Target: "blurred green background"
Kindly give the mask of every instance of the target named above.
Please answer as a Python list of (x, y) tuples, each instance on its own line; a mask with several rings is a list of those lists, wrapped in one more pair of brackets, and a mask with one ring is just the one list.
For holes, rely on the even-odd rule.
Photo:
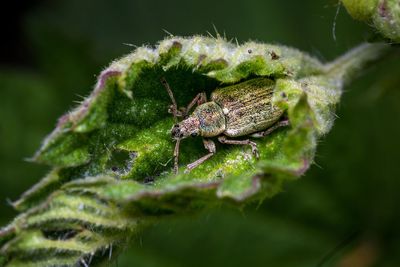
[[(241, 209), (226, 206), (190, 217), (181, 217), (162, 222), (142, 232), (118, 259), (118, 266), (312, 266), (365, 267), (370, 266), (400, 266), (400, 193), (400, 74), (400, 56), (393, 56), (363, 72), (361, 77), (348, 86), (337, 112), (338, 118), (331, 133), (320, 141), (315, 163), (304, 177), (287, 185), (283, 192), (259, 205), (254, 205)], [(90, 92), (98, 74), (110, 61), (127, 53), (133, 49), (130, 45), (154, 44), (165, 36), (164, 29), (176, 35), (186, 35), (214, 33), (213, 25), (228, 38), (237, 38), (239, 42), (250, 40), (290, 45), (306, 51), (323, 60), (330, 60), (371, 36), (371, 29), (366, 25), (353, 21), (342, 6), (336, 20), (336, 40), (332, 37), (338, 1), (293, 0), (201, 1), (166, 1), (158, 0), (136, 1), (76, 0), (48, 1), (17, 1), (1, 8), (2, 31), (0, 73), (0, 222), (3, 226), (16, 215), (7, 201), (15, 199), (44, 175), (50, 169), (23, 160), (32, 156), (42, 140), (53, 128), (57, 119)]]

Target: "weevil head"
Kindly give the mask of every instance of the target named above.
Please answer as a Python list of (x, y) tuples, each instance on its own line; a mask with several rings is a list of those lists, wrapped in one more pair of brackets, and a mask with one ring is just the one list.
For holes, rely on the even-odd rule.
[(217, 136), (224, 132), (226, 127), (225, 120), (225, 116), (222, 110), (219, 105), (214, 102), (208, 102), (198, 106), (190, 116), (186, 119), (177, 124), (175, 124), (171, 130), (171, 134), (174, 139), (182, 139), (190, 136), (195, 137), (195, 136), (212, 137)]
[[(194, 137), (200, 135), (204, 137), (211, 137), (216, 136), (220, 134), (225, 131), (226, 126), (225, 121), (225, 116), (222, 110), (218, 104), (212, 101), (211, 102), (207, 102), (198, 106), (191, 115), (191, 116), (176, 124), (172, 127), (171, 131), (171, 135), (173, 139), (179, 140), (190, 136)], [(177, 108), (175, 99), (171, 90), (166, 80), (162, 77), (161, 81), (165, 86), (170, 97), (172, 101), (169, 112), (174, 114), (175, 120), (177, 116)]]

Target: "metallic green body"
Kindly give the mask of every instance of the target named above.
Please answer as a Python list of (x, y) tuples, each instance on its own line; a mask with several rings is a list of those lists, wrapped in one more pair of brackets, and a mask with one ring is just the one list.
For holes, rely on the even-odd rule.
[(214, 91), (211, 96), (211, 100), (219, 105), (223, 111), (225, 122), (225, 129), (222, 133), (227, 136), (232, 137), (238, 137), (261, 131), (266, 129), (278, 121), (283, 113), (284, 112), (272, 103), (272, 98), (274, 85), (273, 81), (267, 78), (256, 78), (241, 83), (226, 87), (220, 88)]
[(172, 93), (168, 85), (166, 85), (167, 90), (172, 100), (173, 104), (170, 108), (176, 119), (178, 115), (185, 116), (195, 103), (199, 104), (190, 116), (177, 124), (175, 124), (171, 130), (171, 135), (176, 141), (174, 152), (175, 159), (174, 164), (175, 173), (178, 173), (178, 163), (180, 140), (190, 136), (195, 137), (199, 135), (203, 137), (203, 142), (205, 147), (209, 153), (188, 165), (186, 170), (190, 170), (198, 166), (211, 157), (216, 151), (215, 143), (208, 137), (218, 137), (219, 142), (226, 144), (239, 145), (247, 145), (251, 146), (252, 152), (257, 159), (259, 156), (256, 143), (248, 139), (244, 140), (230, 140), (225, 136), (232, 137), (238, 137), (253, 134), (258, 137), (264, 136), (278, 127), (285, 126), (289, 123), (277, 123), (284, 112), (272, 102), (275, 82), (267, 78), (255, 78), (244, 82), (229, 86), (216, 89), (211, 95), (211, 101), (206, 102), (206, 98), (205, 93), (198, 94), (190, 103), (187, 108), (179, 112)]
[(194, 110), (193, 115), (197, 117), (199, 122), (199, 134), (204, 137), (209, 137), (218, 136), (226, 130), (226, 124), (225, 117), (223, 111), (219, 105), (212, 101), (211, 102), (207, 102), (199, 106)]
[(180, 139), (192, 136), (215, 137), (223, 134), (229, 137), (239, 137), (265, 130), (277, 122), (284, 112), (272, 103), (272, 99), (274, 87), (274, 81), (267, 78), (255, 78), (244, 82), (229, 86), (216, 89), (211, 96), (211, 101), (199, 105), (188, 118), (175, 125), (171, 131), (172, 136), (176, 139)]

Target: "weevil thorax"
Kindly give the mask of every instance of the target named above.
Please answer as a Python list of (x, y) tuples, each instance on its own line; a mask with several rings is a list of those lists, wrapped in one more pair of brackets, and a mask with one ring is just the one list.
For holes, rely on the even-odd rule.
[(225, 116), (220, 106), (216, 102), (211, 101), (198, 106), (194, 111), (192, 115), (198, 119), (199, 123), (199, 134), (204, 137), (212, 137), (217, 136), (223, 133), (226, 129), (226, 125)]
[(197, 107), (190, 116), (177, 124), (175, 124), (171, 130), (171, 134), (174, 139), (183, 139), (189, 136), (194, 137), (198, 135), (205, 137), (212, 137), (217, 136), (224, 132), (226, 125), (225, 121), (225, 117), (222, 110), (219, 105), (214, 102), (207, 102)]

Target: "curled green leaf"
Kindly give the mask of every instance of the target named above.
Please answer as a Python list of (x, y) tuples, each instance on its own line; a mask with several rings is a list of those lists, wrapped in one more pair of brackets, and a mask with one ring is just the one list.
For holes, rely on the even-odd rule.
[[(61, 118), (56, 128), (45, 140), (33, 160), (50, 165), (54, 168), (45, 178), (15, 202), (14, 207), (22, 213), (0, 233), (1, 255), (6, 266), (71, 266), (92, 264), (106, 259), (105, 254), (113, 255), (113, 249), (120, 247), (142, 227), (163, 216), (192, 212), (224, 201), (245, 203), (270, 197), (280, 191), (284, 182), (302, 176), (312, 163), (318, 139), (329, 131), (335, 118), (335, 106), (339, 102), (343, 87), (366, 63), (377, 59), (389, 47), (379, 44), (364, 44), (329, 64), (323, 64), (307, 54), (288, 47), (251, 42), (240, 45), (233, 44), (223, 39), (196, 36), (188, 38), (170, 37), (160, 42), (155, 48), (141, 47), (113, 63), (101, 73), (93, 92), (78, 107)], [(197, 93), (204, 92), (209, 96), (215, 89), (258, 78), (267, 77), (273, 87), (272, 101), (288, 118), (290, 126), (278, 129), (263, 139), (255, 139), (261, 156), (257, 161), (249, 147), (218, 145), (216, 155), (187, 174), (182, 171), (176, 174), (172, 171), (174, 143), (169, 134), (174, 121), (168, 110), (171, 101), (160, 80), (165, 78), (172, 88), (179, 106), (185, 106)], [(200, 138), (182, 140), (180, 162), (183, 167), (207, 153)]]

